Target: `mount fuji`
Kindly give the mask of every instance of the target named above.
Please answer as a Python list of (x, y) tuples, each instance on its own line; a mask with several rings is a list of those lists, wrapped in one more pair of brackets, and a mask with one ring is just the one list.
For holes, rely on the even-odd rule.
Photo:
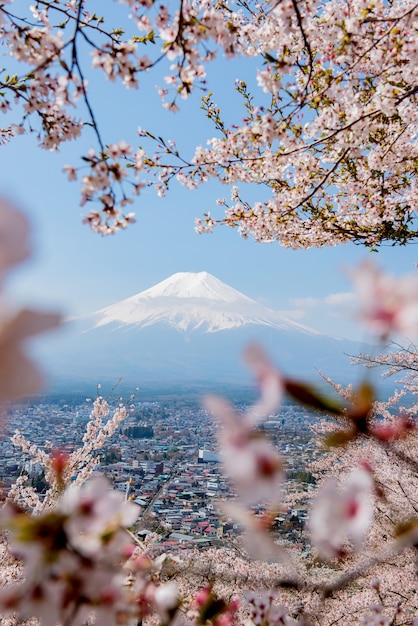
[(121, 376), (124, 381), (139, 384), (146, 382), (174, 383), (248, 383), (252, 379), (241, 360), (242, 349), (251, 342), (257, 341), (264, 346), (275, 361), (289, 375), (317, 378), (317, 368), (334, 377), (347, 379), (348, 359), (342, 353), (357, 354), (358, 344), (329, 337), (282, 316), (278, 312), (260, 304), (206, 272), (179, 272), (148, 289), (117, 303), (67, 323), (67, 338), (44, 354), (46, 363), (55, 381), (83, 380), (92, 384), (106, 380), (118, 380)]
[(96, 328), (110, 324), (127, 325), (143, 328), (161, 323), (186, 333), (200, 330), (211, 333), (252, 325), (263, 326), (280, 329), (297, 329), (303, 332), (318, 334), (313, 330), (302, 326), (282, 317), (275, 311), (258, 303), (206, 272), (193, 273), (187, 272), (179, 272), (148, 289), (118, 303), (91, 314)]

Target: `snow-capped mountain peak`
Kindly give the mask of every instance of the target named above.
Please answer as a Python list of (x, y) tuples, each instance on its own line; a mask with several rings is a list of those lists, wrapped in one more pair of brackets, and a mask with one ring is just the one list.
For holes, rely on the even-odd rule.
[(260, 304), (226, 284), (207, 272), (178, 272), (155, 285), (127, 299), (92, 314), (96, 327), (112, 324), (121, 327), (128, 325), (140, 328), (162, 323), (183, 331), (192, 331), (198, 329), (207, 332), (214, 332), (251, 325), (258, 325), (284, 329), (295, 330), (316, 334), (316, 332), (284, 318), (271, 309)]
[(267, 350), (273, 361), (286, 372), (296, 372), (311, 379), (318, 369), (347, 380), (346, 358), (343, 353), (356, 354), (359, 350), (359, 346), (342, 342), (295, 323), (237, 291), (206, 272), (191, 273), (180, 272), (142, 292), (68, 324), (68, 337), (55, 347), (49, 357), (52, 370), (57, 378), (77, 380), (81, 383), (123, 379), (136, 384), (145, 381), (184, 385), (218, 382), (250, 383), (249, 373), (241, 361), (242, 349), (250, 343), (256, 341)]
[(143, 298), (169, 297), (184, 298), (200, 298), (219, 301), (232, 302), (243, 299), (248, 301), (252, 300), (218, 279), (206, 271), (200, 272), (179, 272), (174, 274), (150, 288), (138, 294)]

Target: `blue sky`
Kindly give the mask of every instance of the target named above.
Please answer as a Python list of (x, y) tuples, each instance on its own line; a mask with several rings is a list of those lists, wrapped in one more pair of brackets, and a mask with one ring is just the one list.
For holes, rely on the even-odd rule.
[[(295, 320), (331, 334), (363, 337), (363, 333), (350, 323), (350, 285), (342, 270), (371, 255), (366, 249), (351, 245), (328, 249), (300, 251), (285, 250), (276, 244), (261, 244), (242, 239), (231, 229), (219, 228), (211, 235), (197, 235), (194, 231), (194, 218), (199, 217), (207, 210), (215, 211), (216, 197), (229, 197), (230, 190), (212, 182), (193, 193), (175, 184), (165, 199), (159, 199), (153, 189), (145, 189), (133, 208), (137, 215), (137, 224), (113, 237), (101, 238), (82, 225), (78, 183), (68, 183), (61, 169), (65, 163), (78, 164), (78, 157), (95, 143), (92, 133), (87, 129), (82, 140), (64, 145), (60, 153), (46, 152), (38, 148), (34, 136), (21, 136), (1, 148), (0, 192), (26, 211), (33, 226), (33, 259), (15, 271), (8, 284), (10, 299), (18, 304), (30, 304), (62, 311), (65, 315), (80, 316), (135, 294), (178, 271), (207, 271), (258, 301), (285, 312)], [(203, 143), (215, 133), (199, 109), (198, 95), (185, 105), (181, 113), (173, 114), (162, 109), (154, 87), (162, 79), (152, 74), (142, 79), (140, 91), (127, 91), (98, 77), (91, 77), (91, 94), (105, 142), (117, 142), (120, 138), (136, 145), (136, 129), (139, 125), (174, 140), (191, 156), (192, 145)], [(227, 117), (235, 116), (238, 103), (232, 87), (236, 77), (254, 81), (254, 67), (250, 64), (223, 60), (210, 70), (208, 80), (216, 101), (221, 103)], [(413, 272), (416, 259), (415, 246), (402, 248), (385, 247), (372, 256), (381, 266), (395, 274)]]

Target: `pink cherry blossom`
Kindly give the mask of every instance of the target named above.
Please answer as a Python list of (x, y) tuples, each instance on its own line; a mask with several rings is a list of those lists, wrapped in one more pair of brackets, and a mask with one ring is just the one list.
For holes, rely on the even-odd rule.
[(11, 550), (23, 560), (25, 579), (0, 591), (0, 606), (2, 612), (17, 612), (24, 618), (38, 617), (43, 624), (53, 626), (57, 623), (67, 623), (76, 626), (84, 624), (89, 616), (94, 613), (105, 624), (116, 624), (119, 611), (128, 610), (129, 601), (124, 589), (124, 579), (120, 567), (120, 562), (132, 540), (123, 529), (137, 520), (138, 508), (135, 504), (125, 501), (123, 495), (112, 490), (107, 480), (102, 476), (95, 476), (81, 487), (70, 485), (59, 499), (55, 507), (36, 516), (31, 516), (15, 505), (9, 505), (2, 510), (0, 517), (2, 526), (12, 529)]
[(41, 313), (24, 309), (13, 317), (0, 318), (0, 401), (31, 394), (39, 390), (43, 383), (43, 377), (39, 370), (25, 353), (25, 344), (28, 338), (52, 328), (58, 326), (61, 320), (61, 316), (57, 314)]
[(247, 364), (252, 370), (260, 389), (260, 400), (247, 411), (245, 419), (248, 424), (252, 423), (255, 425), (279, 407), (282, 400), (284, 388), (284, 381), (282, 376), (275, 366), (271, 362), (263, 348), (257, 344), (251, 344), (244, 350), (244, 359)]
[[(265, 500), (276, 502), (280, 500), (283, 482), (283, 465), (280, 457), (270, 442), (262, 435), (254, 430), (251, 423), (253, 418), (251, 414), (251, 422), (246, 422), (246, 416), (237, 414), (232, 406), (221, 398), (210, 396), (205, 398), (205, 406), (218, 420), (220, 427), (218, 437), (221, 457), (226, 475), (232, 480), (236, 487), (242, 500), (247, 504), (251, 504)], [(258, 410), (257, 417), (261, 417)]]
[(0, 200), (0, 273), (1, 275), (12, 266), (25, 260), (29, 257), (30, 252), (29, 233), (29, 223), (25, 215), (2, 197)]
[[(139, 513), (139, 507), (135, 504), (124, 499), (124, 495), (111, 489), (106, 477), (100, 475), (90, 479), (83, 487), (70, 486), (63, 495), (60, 506), (63, 513), (70, 515), (65, 525), (65, 529), (71, 544), (86, 556), (95, 555), (100, 548), (104, 537), (109, 537), (109, 547), (114, 542), (120, 552), (122, 547), (120, 540), (126, 537), (117, 532), (120, 527), (130, 527), (136, 520)], [(130, 543), (127, 535), (125, 543)]]
[(414, 275), (399, 277), (384, 274), (371, 262), (365, 261), (356, 270), (349, 272), (357, 292), (360, 306), (360, 319), (377, 335), (383, 340), (391, 336), (401, 335), (407, 338), (412, 338), (418, 335), (418, 276)]
[(347, 476), (343, 484), (339, 486), (336, 480), (331, 478), (322, 485), (311, 507), (309, 521), (309, 526), (313, 543), (321, 556), (327, 559), (332, 559), (343, 554), (347, 547), (347, 542), (352, 541), (356, 550), (360, 549), (372, 520), (373, 510), (373, 482), (369, 472), (362, 469), (357, 469)]

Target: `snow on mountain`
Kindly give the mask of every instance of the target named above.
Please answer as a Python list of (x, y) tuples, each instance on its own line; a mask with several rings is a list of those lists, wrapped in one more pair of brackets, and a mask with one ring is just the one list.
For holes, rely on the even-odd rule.
[(141, 328), (160, 323), (166, 324), (181, 331), (193, 331), (199, 329), (206, 332), (216, 332), (251, 325), (258, 325), (281, 329), (297, 330), (311, 334), (320, 334), (315, 331), (283, 317), (271, 309), (260, 304), (206, 272), (179, 272), (148, 289), (118, 303), (91, 314), (95, 328), (115, 323), (120, 326), (131, 325)]
[(352, 372), (347, 375), (349, 361), (345, 354), (357, 354), (360, 346), (330, 337), (298, 324), (244, 295), (206, 272), (192, 273), (175, 273), (165, 280), (146, 290), (120, 302), (68, 323), (63, 331), (62, 339), (50, 344), (43, 350), (42, 359), (55, 380), (89, 382), (115, 381), (121, 378), (136, 385), (148, 381), (173, 384), (190, 384), (194, 382), (249, 383), (251, 375), (242, 360), (242, 351), (250, 342), (258, 342), (285, 373), (313, 380), (318, 377), (317, 369), (341, 380), (351, 380)]

